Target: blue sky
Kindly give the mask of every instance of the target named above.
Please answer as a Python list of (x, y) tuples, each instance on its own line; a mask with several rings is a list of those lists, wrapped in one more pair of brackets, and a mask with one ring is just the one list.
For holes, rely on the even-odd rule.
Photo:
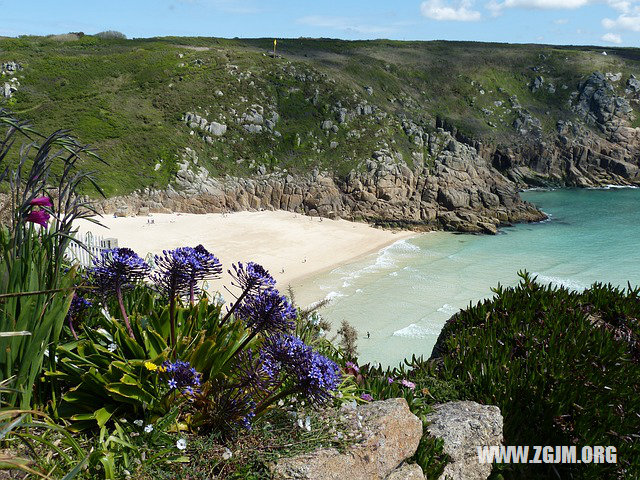
[(287, 0), (59, 0), (0, 0), (0, 35), (47, 34), (81, 31), (93, 33), (109, 29), (121, 31), (130, 37), (177, 35), (234, 37), (326, 37), (350, 39), (388, 38), (406, 40), (431, 40), (436, 39), (561, 44), (640, 46), (640, 0), (397, 0), (393, 2), (378, 0), (327, 0), (323, 1)]

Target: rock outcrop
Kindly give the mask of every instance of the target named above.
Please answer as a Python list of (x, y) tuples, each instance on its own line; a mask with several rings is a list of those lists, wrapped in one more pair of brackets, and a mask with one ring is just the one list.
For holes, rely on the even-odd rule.
[(311, 453), (279, 460), (273, 469), (274, 479), (342, 480), (347, 478), (353, 480), (375, 480), (424, 479), (422, 471), (418, 465), (408, 465), (402, 463), (414, 454), (422, 436), (422, 422), (410, 412), (407, 402), (402, 398), (374, 402), (353, 408), (343, 408), (342, 415), (349, 417), (355, 431), (362, 435), (360, 441), (342, 453), (333, 448), (321, 449)]
[(0, 85), (0, 97), (3, 97), (7, 99), (11, 98), (21, 84), (15, 76), (19, 71), (23, 69), (22, 65), (19, 63), (11, 61), (12, 62), (0, 63), (0, 76), (4, 77), (6, 76), (10, 77), (9, 81), (1, 82)]
[(491, 473), (492, 465), (478, 462), (477, 447), (501, 445), (503, 440), (503, 419), (498, 407), (482, 405), (469, 401), (457, 401), (434, 406), (434, 411), (427, 416), (427, 430), (433, 436), (443, 439), (444, 443), (444, 453), (448, 454), (450, 459), (439, 479), (444, 480), (485, 480)]
[(186, 148), (176, 178), (176, 184), (163, 191), (146, 190), (124, 197), (108, 199), (102, 205), (102, 213), (122, 215), (159, 212), (209, 213), (244, 210), (279, 209), (316, 216), (366, 221), (378, 224), (426, 229), (444, 229), (478, 233), (496, 233), (498, 225), (514, 222), (543, 220), (545, 216), (533, 206), (521, 200), (515, 185), (478, 154), (477, 148), (458, 141), (449, 133), (440, 128), (437, 135), (420, 135), (432, 154), (433, 162), (430, 166), (421, 159), (409, 163), (388, 150), (379, 150), (358, 169), (341, 178), (317, 169), (306, 175), (291, 175), (285, 172), (259, 175), (253, 178), (212, 178), (206, 169), (199, 165), (195, 151)]

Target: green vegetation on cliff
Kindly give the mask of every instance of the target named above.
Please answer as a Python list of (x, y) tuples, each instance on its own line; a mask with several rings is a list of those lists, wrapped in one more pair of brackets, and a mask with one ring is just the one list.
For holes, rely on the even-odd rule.
[(461, 394), (480, 403), (498, 405), (504, 417), (504, 445), (575, 445), (579, 448), (592, 445), (615, 446), (617, 450), (617, 464), (502, 466), (504, 478), (578, 478), (582, 479), (637, 478), (640, 473), (640, 416), (640, 289), (621, 289), (597, 283), (583, 292), (541, 285), (524, 273), (521, 282), (516, 288), (495, 288), (496, 296), (458, 313), (444, 326), (433, 353), (441, 379), (462, 381)]
[[(0, 62), (18, 62), (23, 69), (15, 73), (20, 85), (7, 101), (11, 109), (43, 131), (62, 126), (73, 130), (81, 140), (97, 147), (111, 166), (91, 165), (101, 172), (101, 183), (108, 194), (123, 194), (146, 186), (163, 187), (174, 177), (180, 152), (187, 146), (199, 151), (203, 163), (212, 173), (246, 175), (276, 169), (305, 173), (317, 166), (343, 174), (361, 167), (376, 149), (391, 148), (409, 161), (414, 153), (422, 153), (427, 164), (430, 160), (429, 150), (403, 131), (402, 120), (433, 129), (437, 115), (445, 119), (463, 134), (489, 144), (517, 144), (528, 140), (514, 125), (532, 115), (540, 120), (540, 134), (551, 135), (558, 120), (571, 120), (576, 116), (567, 105), (580, 82), (595, 71), (623, 74), (614, 86), (621, 95), (631, 74), (640, 74), (640, 52), (636, 49), (608, 49), (605, 57), (601, 48), (447, 42), (347, 41), (323, 39), (281, 39), (277, 59), (265, 54), (272, 47), (272, 39), (161, 38), (129, 40), (68, 35), (61, 37), (0, 38)], [(186, 124), (183, 118), (188, 111), (229, 128), (220, 138)], [(544, 78), (540, 88), (533, 88), (536, 77)], [(246, 130), (254, 125), (262, 127), (258, 133)]]

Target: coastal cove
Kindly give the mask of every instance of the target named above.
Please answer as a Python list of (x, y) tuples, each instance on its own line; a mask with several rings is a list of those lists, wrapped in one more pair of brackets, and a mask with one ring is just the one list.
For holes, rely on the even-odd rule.
[(544, 283), (552, 283), (580, 291), (595, 282), (609, 282), (615, 285), (640, 284), (640, 252), (637, 248), (637, 240), (640, 236), (640, 189), (578, 189), (524, 192), (521, 197), (535, 204), (550, 216), (548, 221), (503, 228), (497, 236), (456, 234), (443, 232), (434, 232), (399, 241), (373, 255), (293, 285), (300, 304), (309, 303), (325, 298), (333, 300), (321, 312), (335, 327), (346, 319), (359, 333), (358, 350), (361, 362), (378, 362), (384, 365), (395, 365), (413, 354), (428, 357), (444, 323), (458, 310), (492, 295), (491, 289), (500, 283), (506, 286), (518, 283), (518, 270), (527, 270)]

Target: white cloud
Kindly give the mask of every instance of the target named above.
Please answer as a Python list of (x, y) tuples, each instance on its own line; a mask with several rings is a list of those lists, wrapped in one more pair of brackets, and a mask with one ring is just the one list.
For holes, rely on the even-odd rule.
[(611, 33), (611, 32), (605, 34), (601, 36), (601, 40), (602, 40), (609, 43), (620, 44), (622, 43), (622, 39), (620, 35), (619, 34)]
[[(622, 13), (628, 13), (634, 10), (634, 5), (637, 12), (640, 13), (640, 0), (504, 0), (500, 2), (497, 0), (491, 0), (484, 6), (495, 15), (501, 14), (504, 9), (513, 8), (519, 8), (543, 10), (575, 10), (590, 5), (606, 3), (609, 7)], [(568, 22), (563, 19), (553, 22), (557, 24), (562, 24)]]
[(606, 18), (602, 20), (603, 27), (609, 30), (628, 30), (638, 32), (640, 32), (640, 11), (639, 14), (634, 16), (625, 14), (620, 15), (617, 19), (612, 19)]
[(440, 21), (478, 21), (482, 18), (480, 12), (472, 9), (474, 3), (470, 0), (464, 0), (456, 1), (452, 4), (448, 4), (443, 0), (427, 0), (422, 3), (420, 8), (423, 16)]
[(333, 17), (317, 15), (303, 17), (296, 20), (297, 23), (310, 26), (351, 32), (363, 34), (387, 34), (392, 32), (396, 29), (389, 27), (362, 24), (345, 17)]
[(592, 0), (506, 0), (500, 3), (495, 0), (491, 0), (485, 7), (490, 10), (494, 16), (501, 14), (503, 9), (515, 8), (519, 8), (543, 10), (570, 10), (577, 9), (592, 3)]

